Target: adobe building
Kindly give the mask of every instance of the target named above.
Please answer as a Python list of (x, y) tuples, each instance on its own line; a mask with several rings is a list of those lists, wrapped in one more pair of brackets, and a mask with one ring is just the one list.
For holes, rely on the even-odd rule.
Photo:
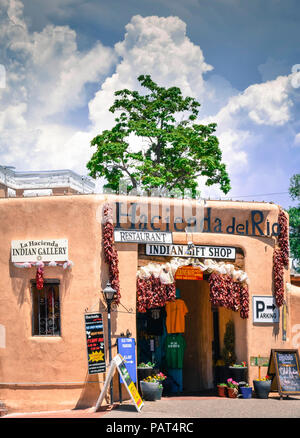
[[(282, 277), (274, 278), (274, 250), (284, 251), (280, 222), (280, 207), (271, 203), (208, 201), (201, 203), (197, 201), (92, 194), (86, 195), (15, 198), (0, 199), (1, 234), (0, 265), (0, 398), (10, 411), (40, 411), (94, 406), (102, 389), (107, 373), (89, 374), (88, 365), (85, 315), (97, 312), (103, 313), (106, 366), (109, 366), (106, 304), (102, 292), (109, 280), (119, 286), (119, 303), (113, 306), (111, 317), (112, 357), (117, 353), (116, 339), (127, 334), (136, 340), (136, 363), (154, 361), (161, 371), (174, 376), (174, 367), (168, 368), (165, 349), (170, 335), (183, 339), (182, 363), (177, 365), (181, 378), (181, 393), (198, 393), (215, 387), (215, 364), (221, 359), (227, 321), (234, 322), (236, 363), (247, 362), (249, 384), (258, 374), (258, 367), (251, 365), (251, 357), (269, 357), (272, 348), (294, 348), (292, 326), (297, 322), (300, 310), (297, 297), (293, 298), (297, 315), (291, 305), (291, 296), (285, 284), (290, 282), (290, 267), (282, 267)], [(182, 302), (180, 318), (172, 329), (168, 320), (169, 303)], [(114, 235), (112, 240), (104, 236), (107, 224), (107, 206), (111, 207)], [(107, 261), (107, 247), (118, 261), (114, 272)], [(114, 399), (118, 400), (118, 375), (114, 376)], [(225, 277), (227, 287), (221, 284)]]

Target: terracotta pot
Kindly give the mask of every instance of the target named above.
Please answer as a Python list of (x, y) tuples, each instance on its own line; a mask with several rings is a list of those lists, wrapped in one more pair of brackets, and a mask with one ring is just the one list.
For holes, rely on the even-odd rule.
[(227, 388), (228, 387), (224, 386), (217, 385), (218, 395), (218, 396), (223, 397), (227, 397)]
[(236, 398), (238, 394), (238, 389), (236, 388), (232, 388), (228, 387), (227, 389), (228, 397), (231, 398)]

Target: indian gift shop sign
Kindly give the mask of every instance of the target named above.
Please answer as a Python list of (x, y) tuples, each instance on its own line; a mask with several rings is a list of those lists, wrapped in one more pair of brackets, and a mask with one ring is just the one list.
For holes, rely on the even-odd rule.
[(64, 261), (68, 260), (68, 239), (41, 239), (37, 240), (31, 239), (29, 240), (13, 240), (11, 243), (11, 261), (14, 263), (31, 262), (40, 261), (44, 262), (57, 261)]
[(245, 236), (278, 236), (280, 232), (280, 227), (278, 222), (271, 223), (267, 216), (269, 212), (261, 210), (248, 210), (247, 219), (239, 220), (238, 216), (220, 217), (220, 209), (216, 210), (210, 207), (205, 207), (200, 203), (196, 207), (183, 200), (184, 202), (174, 205), (169, 204), (164, 201), (159, 205), (151, 204), (151, 199), (148, 204), (143, 204), (136, 202), (116, 202), (114, 205), (113, 217), (114, 216), (115, 229), (121, 232), (121, 230), (135, 231), (162, 232), (189, 232), (218, 233), (233, 234)]
[(231, 260), (235, 260), (236, 256), (236, 250), (234, 247), (216, 246), (194, 246), (190, 249), (188, 245), (173, 245), (151, 244), (146, 244), (146, 255), (153, 256), (182, 257), (203, 258), (226, 259)]

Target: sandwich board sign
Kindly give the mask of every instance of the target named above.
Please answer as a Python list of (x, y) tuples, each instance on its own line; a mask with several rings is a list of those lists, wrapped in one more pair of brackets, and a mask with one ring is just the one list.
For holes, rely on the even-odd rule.
[(298, 350), (276, 349), (272, 349), (271, 351), (268, 370), (268, 375), (272, 377), (272, 384), (271, 389), (279, 392), (281, 400), (283, 396), (296, 395), (300, 395), (300, 379), (299, 356)]
[(95, 409), (96, 413), (99, 409), (105, 396), (107, 390), (115, 372), (116, 367), (118, 371), (129, 394), (138, 412), (140, 412), (144, 404), (140, 395), (137, 390), (137, 389), (132, 380), (126, 367), (124, 358), (118, 353), (111, 361), (109, 370), (102, 390), (96, 404)]

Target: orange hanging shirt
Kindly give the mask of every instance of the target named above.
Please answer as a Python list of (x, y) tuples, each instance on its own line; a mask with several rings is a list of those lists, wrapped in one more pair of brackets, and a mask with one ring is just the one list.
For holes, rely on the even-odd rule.
[(166, 303), (166, 314), (167, 312), (166, 321), (166, 327), (168, 333), (185, 333), (185, 316), (188, 311), (187, 307), (185, 303), (182, 299), (177, 299), (174, 301)]

